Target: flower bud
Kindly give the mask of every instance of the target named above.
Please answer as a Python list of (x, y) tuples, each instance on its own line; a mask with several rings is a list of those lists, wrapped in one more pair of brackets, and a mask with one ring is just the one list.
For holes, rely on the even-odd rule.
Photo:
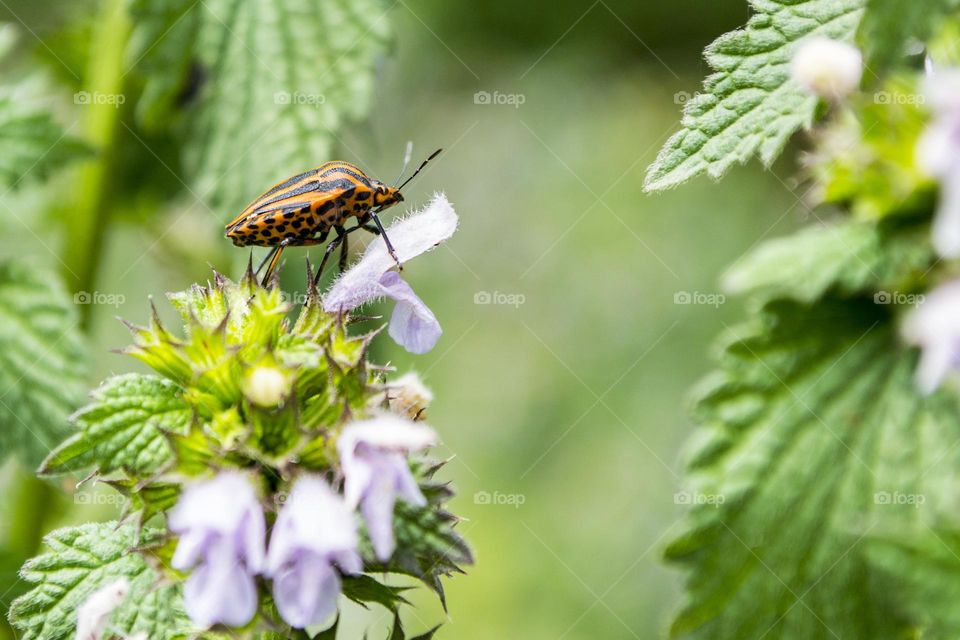
[(274, 407), (282, 403), (291, 391), (291, 381), (289, 376), (279, 369), (272, 366), (256, 366), (248, 373), (244, 381), (243, 391), (246, 397), (253, 403), (262, 407)]
[(407, 417), (413, 421), (423, 417), (423, 413), (433, 400), (433, 395), (420, 378), (415, 372), (410, 372), (400, 377), (394, 382), (388, 385), (387, 391), (391, 411), (399, 415)]
[(836, 101), (848, 95), (859, 86), (863, 70), (863, 62), (862, 55), (858, 49), (850, 44), (821, 37), (812, 37), (802, 41), (793, 57), (790, 68), (792, 78), (805, 89), (823, 98)]

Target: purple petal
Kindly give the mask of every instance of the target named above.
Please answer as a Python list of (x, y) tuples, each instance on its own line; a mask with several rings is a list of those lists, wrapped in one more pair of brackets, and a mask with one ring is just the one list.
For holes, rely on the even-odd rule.
[(313, 553), (304, 553), (289, 567), (274, 578), (273, 590), (275, 601), (283, 619), (293, 627), (300, 628), (321, 623), (337, 610), (337, 600), (341, 586), (339, 577), (327, 559)]
[(397, 301), (389, 326), (389, 335), (399, 344), (412, 353), (421, 354), (429, 352), (434, 346), (443, 332), (435, 316), (410, 287), (396, 272), (391, 271), (384, 274), (379, 280), (384, 294)]
[(361, 510), (367, 526), (367, 530), (377, 558), (382, 561), (388, 561), (395, 548), (395, 541), (393, 531), (393, 510), (396, 498), (393, 480), (387, 473), (382, 473), (374, 479), (374, 483), (368, 490), (361, 504)]
[(230, 544), (225, 543), (213, 546), (204, 563), (194, 570), (184, 585), (184, 602), (186, 610), (192, 621), (201, 627), (206, 628), (217, 623), (238, 627), (247, 624), (254, 616), (257, 604), (257, 594), (253, 578), (237, 560), (236, 551)]

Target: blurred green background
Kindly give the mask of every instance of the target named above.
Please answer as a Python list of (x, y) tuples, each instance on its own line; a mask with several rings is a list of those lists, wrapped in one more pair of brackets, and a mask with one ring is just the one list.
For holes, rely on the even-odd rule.
[[(689, 432), (684, 401), (690, 386), (709, 369), (709, 344), (744, 313), (735, 300), (718, 304), (718, 275), (761, 237), (783, 234), (803, 213), (788, 183), (791, 167), (737, 169), (720, 185), (701, 180), (677, 191), (650, 197), (641, 192), (644, 170), (678, 122), (683, 98), (697, 90), (707, 69), (700, 52), (714, 37), (745, 22), (749, 12), (744, 0), (484, 2), (401, 0), (388, 13), (396, 37), (393, 51), (380, 65), (372, 115), (338, 132), (337, 154), (387, 181), (395, 178), (407, 139), (415, 143), (414, 161), (440, 146), (447, 150), (406, 192), (408, 205), (424, 203), (433, 191), (445, 191), (462, 219), (453, 241), (408, 266), (405, 276), (440, 319), (445, 333), (434, 352), (413, 358), (388, 341), (378, 343), (378, 359), (421, 374), (436, 394), (429, 421), (443, 437), (442, 454), (456, 456), (443, 473), (459, 490), (451, 509), (467, 520), (460, 527), (476, 551), (477, 565), (447, 583), (449, 618), (440, 638), (648, 638), (661, 636), (680, 597), (681, 576), (658, 560), (683, 511), (681, 446)], [(222, 237), (222, 226), (236, 211), (210, 211), (187, 196), (161, 208), (146, 194), (117, 206), (103, 243), (95, 291), (111, 295), (115, 304), (92, 304), (89, 326), (96, 365), (91, 381), (140, 367), (131, 360), (108, 351), (128, 344), (128, 334), (114, 316), (145, 323), (151, 295), (169, 318), (162, 294), (208, 278), (210, 265), (236, 278), (249, 255)], [(35, 488), (8, 462), (2, 503), (5, 552), (4, 608), (19, 590), (11, 568), (33, 550), (39, 533), (65, 522), (112, 516), (115, 504), (86, 505)], [(25, 28), (22, 44), (41, 59), (70, 48), (71, 32), (62, 28), (78, 15), (94, 14), (97, 3), (6, 0), (0, 19)], [(25, 191), (3, 197), (31, 229), (10, 223), (0, 240), (2, 253), (62, 253), (70, 237), (49, 238), (38, 201), (51, 195)], [(432, 595), (421, 588), (404, 617), (408, 629), (421, 630), (448, 619)], [(291, 291), (302, 291), (304, 248), (287, 251), (282, 284)], [(180, 190), (179, 167), (153, 164), (151, 180)], [(352, 629), (375, 629), (387, 616), (357, 611), (351, 618)], [(136, 193), (138, 176), (128, 171), (126, 189)], [(278, 178), (307, 167), (277, 166)], [(61, 506), (31, 511), (38, 498)], [(36, 511), (38, 521), (26, 531), (21, 520)], [(250, 185), (246, 200), (270, 185)], [(55, 179), (47, 190), (66, 186)]]

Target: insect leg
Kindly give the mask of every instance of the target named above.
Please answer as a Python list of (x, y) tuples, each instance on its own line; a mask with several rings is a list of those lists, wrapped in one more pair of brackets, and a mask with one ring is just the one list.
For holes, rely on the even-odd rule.
[(269, 280), (277, 267), (281, 255), (288, 244), (290, 244), (291, 238), (285, 238), (275, 248), (273, 252), (273, 257), (269, 265), (261, 283), (261, 286), (266, 287)]
[(392, 244), (387, 236), (380, 220), (376, 213), (377, 212), (371, 212), (371, 217), (379, 231), (378, 235), (382, 236), (386, 244), (389, 253), (397, 265), (398, 269), (402, 271), (403, 267), (397, 256)]
[(343, 238), (340, 249), (340, 254), (338, 264), (338, 268), (341, 273), (346, 269), (348, 254), (348, 232), (342, 234), (342, 238)]
[(261, 262), (254, 273), (258, 275), (267, 263), (274, 255), (278, 250), (280, 246), (273, 246), (266, 256)]
[(321, 263), (314, 277), (314, 285), (315, 287), (325, 268), (325, 266), (331, 254), (343, 241), (346, 237), (346, 234), (342, 232), (342, 227), (334, 227), (337, 232), (337, 237), (332, 240), (326, 247)]

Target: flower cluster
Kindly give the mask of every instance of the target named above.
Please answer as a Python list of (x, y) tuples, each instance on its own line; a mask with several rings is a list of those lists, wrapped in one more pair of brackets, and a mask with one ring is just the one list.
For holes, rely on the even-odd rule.
[[(277, 288), (260, 287), (250, 269), (239, 283), (216, 274), (213, 283), (168, 296), (185, 323), (182, 335), (167, 329), (155, 309), (149, 327), (130, 326), (135, 343), (123, 351), (149, 365), (158, 375), (128, 374), (110, 378), (93, 394), (93, 402), (73, 416), (78, 432), (50, 454), (40, 470), (44, 475), (93, 472), (128, 497), (142, 542), (137, 548), (156, 573), (157, 589), (176, 585), (174, 609), (186, 612), (175, 634), (150, 631), (151, 637), (171, 637), (227, 627), (284, 632), (322, 623), (335, 613), (339, 596), (396, 610), (406, 602), (398, 590), (369, 574), (400, 573), (418, 578), (443, 597), (440, 580), (473, 561), (469, 549), (454, 529), (458, 519), (443, 508), (453, 492), (432, 477), (442, 465), (419, 456), (438, 442), (435, 432), (422, 422), (431, 394), (414, 375), (392, 378), (392, 370), (369, 362), (368, 348), (380, 329), (352, 336), (350, 310), (381, 295), (397, 299), (389, 333), (407, 349), (420, 353), (432, 347), (441, 333), (435, 316), (390, 267), (375, 241), (362, 259), (323, 296), (312, 286), (295, 320), (287, 318), (294, 309)], [(426, 251), (452, 235), (458, 220), (446, 199), (438, 195), (428, 207), (387, 229), (402, 262)], [(120, 584), (91, 601), (83, 623), (86, 635), (99, 638), (111, 610), (99, 601), (122, 600)]]

